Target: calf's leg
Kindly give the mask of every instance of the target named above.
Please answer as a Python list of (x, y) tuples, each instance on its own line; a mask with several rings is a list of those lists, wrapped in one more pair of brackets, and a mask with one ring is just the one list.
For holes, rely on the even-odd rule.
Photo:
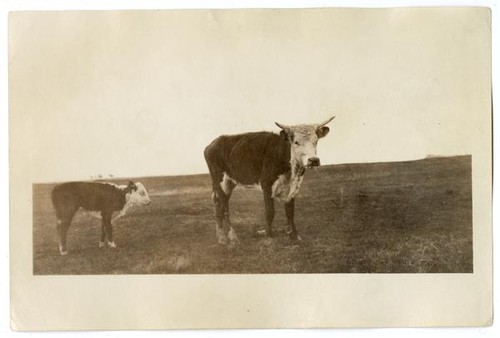
[(102, 214), (103, 222), (107, 239), (107, 242), (108, 246), (112, 248), (116, 248), (116, 245), (113, 239), (113, 231), (111, 222), (111, 218), (112, 214), (107, 212), (103, 212)]
[(56, 225), (59, 242), (59, 250), (61, 255), (63, 256), (68, 254), (66, 243), (67, 241), (67, 235), (68, 229), (77, 210), (77, 206), (69, 207), (65, 208), (59, 204), (55, 204), (57, 219), (57, 223)]
[[(106, 234), (105, 227), (104, 218), (102, 217), (101, 226), (101, 237), (99, 242), (99, 246), (100, 248), (104, 247), (106, 243), (105, 244)], [(102, 213), (101, 215), (102, 216)]]
[(65, 219), (58, 219), (57, 222), (57, 231), (59, 239), (59, 247), (60, 255), (64, 256), (68, 253), (66, 245), (67, 236), (67, 232), (70, 224), (71, 223), (71, 219), (69, 219), (69, 221), (66, 217)]

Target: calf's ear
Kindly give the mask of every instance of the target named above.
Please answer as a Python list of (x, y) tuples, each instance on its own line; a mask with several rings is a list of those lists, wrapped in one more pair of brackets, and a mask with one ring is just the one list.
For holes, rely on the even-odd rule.
[(320, 126), (322, 127), (318, 127), (316, 131), (318, 138), (322, 138), (326, 136), (329, 132), (330, 129), (329, 128), (325, 126)]
[(129, 181), (128, 186), (130, 188), (135, 191), (136, 189), (137, 191), (137, 187), (133, 181)]

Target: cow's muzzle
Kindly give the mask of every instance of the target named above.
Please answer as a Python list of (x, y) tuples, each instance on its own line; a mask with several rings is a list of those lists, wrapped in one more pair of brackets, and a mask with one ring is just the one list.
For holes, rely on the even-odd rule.
[(310, 167), (315, 167), (320, 166), (320, 159), (317, 157), (312, 157), (308, 159), (308, 161), (307, 166)]

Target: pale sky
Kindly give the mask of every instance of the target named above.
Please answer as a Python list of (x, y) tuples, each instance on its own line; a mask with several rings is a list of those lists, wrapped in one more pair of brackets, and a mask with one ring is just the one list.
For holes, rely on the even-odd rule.
[[(99, 174), (124, 177), (202, 173), (207, 171), (202, 151), (217, 135), (264, 130), (278, 132), (274, 120), (285, 124), (317, 123), (335, 115), (330, 134), (318, 144), (318, 154), (324, 164), (410, 160), (432, 155), (470, 154), (474, 152), (470, 140), (485, 123), (476, 123), (475, 115), (490, 108), (489, 20), (478, 20), (460, 8), (446, 11), (418, 9), (363, 10), (173, 11), (75, 12), (13, 13), (9, 21), (10, 59), (10, 114), (22, 117), (22, 146), (34, 164), (34, 182), (86, 179)], [(478, 11), (476, 16), (484, 18), (484, 12)]]

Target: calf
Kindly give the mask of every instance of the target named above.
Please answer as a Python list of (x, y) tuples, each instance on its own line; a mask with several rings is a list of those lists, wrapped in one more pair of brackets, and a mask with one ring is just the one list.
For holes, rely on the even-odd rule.
[(219, 244), (238, 244), (238, 239), (230, 223), (229, 214), (229, 201), (232, 192), (237, 184), (246, 185), (260, 184), (263, 191), (267, 226), (266, 230), (267, 236), (273, 236), (271, 227), (274, 216), (274, 199), (284, 201), (290, 239), (295, 240), (299, 239), (294, 222), (294, 199), (299, 190), (306, 168), (320, 166), (320, 161), (316, 152), (318, 139), (325, 137), (330, 130), (325, 125), (331, 121), (334, 117), (318, 124), (288, 126), (276, 123), (281, 130), (279, 135), (268, 132), (257, 132), (226, 136), (220, 136), (207, 146), (204, 153), (211, 177), (213, 190), (212, 196), (215, 209), (216, 223), (216, 234)]
[(116, 248), (113, 238), (111, 221), (113, 213), (119, 211), (119, 213), (115, 219), (124, 215), (129, 207), (133, 205), (149, 205), (151, 201), (145, 188), (139, 181), (135, 183), (130, 181), (127, 185), (119, 186), (109, 183), (85, 182), (70, 182), (57, 185), (52, 192), (52, 201), (56, 212), (60, 254), (67, 255), (66, 243), (67, 231), (76, 212), (81, 208), (90, 211), (99, 211), (102, 218), (102, 232), (99, 246), (104, 247), (106, 238), (109, 247)]

